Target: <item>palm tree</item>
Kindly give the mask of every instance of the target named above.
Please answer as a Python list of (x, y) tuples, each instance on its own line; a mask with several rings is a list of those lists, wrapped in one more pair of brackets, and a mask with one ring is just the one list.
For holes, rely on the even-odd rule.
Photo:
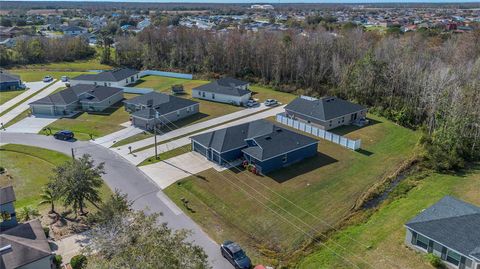
[(29, 206), (24, 206), (19, 213), (19, 215), (20, 219), (24, 221), (28, 221), (32, 219), (37, 216), (39, 216), (39, 214), (38, 210)]
[(54, 204), (55, 202), (58, 198), (58, 196), (55, 190), (49, 185), (48, 185), (44, 187), (43, 186), (42, 193), (40, 196), (42, 200), (40, 201), (39, 205), (48, 204), (50, 204), (51, 208), (52, 209), (48, 212), (51, 213), (56, 213), (55, 210)]

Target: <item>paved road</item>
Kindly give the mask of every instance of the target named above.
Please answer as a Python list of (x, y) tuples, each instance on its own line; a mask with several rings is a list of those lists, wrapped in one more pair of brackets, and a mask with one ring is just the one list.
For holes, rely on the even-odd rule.
[(2, 116), (0, 118), (0, 123), (6, 124), (13, 119), (29, 108), (29, 103), (33, 102), (49, 95), (56, 90), (61, 87), (65, 86), (65, 82), (57, 81), (51, 85), (34, 96), (23, 102)]
[(2, 113), (13, 106), (29, 96), (37, 92), (49, 84), (39, 81), (37, 82), (29, 82), (25, 83), (25, 84), (28, 89), (26, 90), (22, 93), (13, 98), (1, 105), (0, 106), (0, 113)]
[(105, 162), (105, 169), (107, 174), (102, 177), (109, 187), (113, 190), (117, 189), (128, 195), (129, 199), (134, 200), (133, 208), (138, 209), (143, 209), (148, 208), (148, 212), (162, 212), (164, 216), (160, 217), (160, 221), (167, 222), (169, 226), (175, 229), (179, 229), (183, 228), (191, 230), (193, 233), (190, 238), (197, 244), (203, 247), (208, 255), (210, 261), (214, 268), (222, 269), (233, 268), (221, 255), (219, 251), (219, 246), (204, 233), (198, 225), (187, 216), (162, 192), (158, 186), (154, 183), (136, 167), (114, 152), (102, 146), (87, 141), (68, 142), (56, 140), (49, 136), (38, 135), (34, 134), (8, 133), (0, 133), (0, 143), (13, 143), (40, 147), (61, 152), (67, 154), (71, 154), (71, 148), (75, 148), (75, 153), (77, 156), (88, 153), (98, 162)]

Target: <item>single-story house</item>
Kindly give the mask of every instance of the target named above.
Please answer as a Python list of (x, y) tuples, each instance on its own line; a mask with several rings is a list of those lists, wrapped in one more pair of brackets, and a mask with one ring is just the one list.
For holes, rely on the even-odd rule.
[(12, 186), (8, 186), (0, 188), (0, 213), (2, 216), (0, 219), (0, 231), (2, 231), (15, 226), (18, 224), (15, 210), (14, 203), (16, 199), (14, 190)]
[(212, 82), (192, 89), (192, 97), (212, 101), (232, 104), (240, 106), (246, 105), (251, 96), (251, 92), (248, 88), (250, 83), (229, 77), (225, 77)]
[(85, 28), (84, 28), (77, 26), (68, 26), (63, 29), (64, 34), (70, 36), (77, 36), (88, 32), (89, 31)]
[(199, 103), (191, 100), (157, 92), (152, 92), (124, 101), (125, 110), (131, 113), (131, 119), (133, 125), (144, 129), (151, 130), (155, 127), (160, 128), (164, 125), (193, 115), (199, 112)]
[(16, 90), (24, 88), (23, 87), (23, 85), (19, 76), (14, 75), (6, 72), (7, 71), (0, 70), (0, 91)]
[(97, 74), (88, 74), (80, 75), (71, 79), (70, 82), (72, 86), (80, 84), (87, 84), (100, 85), (112, 87), (123, 87), (129, 84), (135, 83), (139, 78), (139, 71), (133, 69), (125, 68), (120, 69), (116, 69), (114, 70), (101, 72)]
[(250, 164), (255, 166), (256, 170), (260, 173), (265, 174), (275, 170), (292, 164), (317, 154), (317, 149), (318, 141), (314, 139), (278, 126), (264, 119), (233, 126), (218, 130), (201, 134), (191, 137), (192, 150), (201, 154), (213, 162), (223, 165), (242, 158)]
[(412, 248), (427, 253), (432, 253), (442, 259), (450, 268), (471, 269), (480, 269), (480, 207), (462, 201), (450, 196), (446, 196), (435, 204), (424, 210), (410, 221), (405, 224), (406, 230), (406, 235), (405, 244)]
[(47, 115), (51, 116), (60, 115), (68, 115), (79, 111), (96, 112), (101, 112), (124, 99), (122, 89), (110, 87), (81, 84), (80, 85), (72, 86), (63, 90), (35, 101), (29, 104), (33, 114), (40, 115)]
[(352, 124), (366, 118), (367, 108), (358, 104), (347, 101), (337, 97), (325, 97), (318, 99), (306, 96), (302, 96), (296, 98), (285, 107), (286, 116), (315, 126), (327, 130), (335, 128), (339, 126)]

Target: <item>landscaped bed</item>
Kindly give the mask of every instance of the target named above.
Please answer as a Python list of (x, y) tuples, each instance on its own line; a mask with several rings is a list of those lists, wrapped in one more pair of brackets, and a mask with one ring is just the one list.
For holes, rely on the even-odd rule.
[(379, 117), (370, 116), (373, 121), (372, 125), (352, 131), (348, 136), (362, 138), (362, 151), (354, 152), (332, 143), (320, 139), (319, 154), (315, 157), (265, 176), (255, 176), (246, 171), (229, 170), (219, 173), (212, 169), (203, 172), (194, 177), (190, 177), (168, 187), (165, 191), (172, 200), (183, 208), (182, 197), (188, 199), (193, 211), (185, 211), (217, 242), (233, 238), (244, 246), (255, 261), (265, 261), (272, 264), (277, 260), (287, 260), (292, 257), (283, 256), (301, 247), (311, 236), (320, 234), (339, 222), (348, 214), (358, 198), (374, 184), (395, 171), (401, 163), (411, 156), (418, 138), (418, 133), (408, 130)]

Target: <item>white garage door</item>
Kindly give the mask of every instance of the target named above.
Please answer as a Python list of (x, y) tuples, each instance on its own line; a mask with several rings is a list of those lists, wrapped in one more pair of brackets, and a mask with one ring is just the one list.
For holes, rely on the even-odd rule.
[(33, 114), (46, 115), (53, 115), (52, 111), (52, 107), (46, 106), (32, 106), (32, 110)]

